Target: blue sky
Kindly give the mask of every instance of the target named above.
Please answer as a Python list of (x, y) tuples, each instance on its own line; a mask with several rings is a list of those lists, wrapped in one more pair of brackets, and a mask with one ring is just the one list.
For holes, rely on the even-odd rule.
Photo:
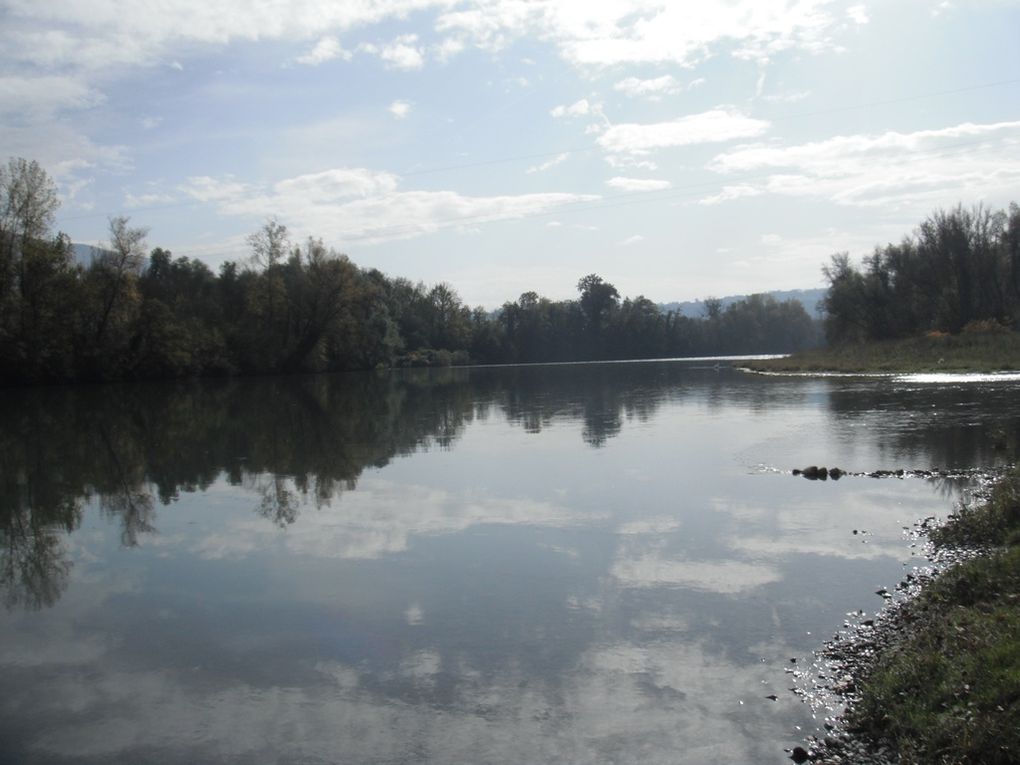
[(595, 271), (625, 294), (661, 301), (822, 285), (821, 266), (834, 251), (863, 256), (877, 244), (898, 240), (935, 208), (979, 203), (1002, 208), (1020, 195), (1020, 3), (990, 0), (850, 2), (756, 0), (686, 3), (643, 0), (377, 0), (262, 2), (174, 0), (143, 4), (105, 0), (0, 0), (0, 147), (3, 155), (37, 159), (57, 181), (63, 198), (57, 226), (79, 243), (102, 243), (110, 215), (129, 215), (133, 224), (150, 228), (148, 243), (217, 265), (247, 257), (245, 238), (271, 215), (287, 225), (295, 242), (314, 235), (366, 267), (427, 282), (448, 281), (467, 303), (492, 308), (530, 289), (553, 298), (573, 297), (578, 277)]

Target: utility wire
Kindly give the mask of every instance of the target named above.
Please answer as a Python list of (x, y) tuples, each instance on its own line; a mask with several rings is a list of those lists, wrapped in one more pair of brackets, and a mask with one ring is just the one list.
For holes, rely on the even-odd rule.
[[(526, 215), (528, 219), (542, 218), (643, 204), (677, 200), (697, 196), (708, 190), (721, 189), (727, 186), (758, 181), (765, 181), (774, 176), (775, 171), (750, 175), (737, 176), (647, 192), (627, 192), (601, 197), (597, 200), (584, 200), (559, 206), (552, 210)], [(397, 237), (417, 233), (422, 227), (416, 224), (403, 224), (369, 229), (355, 237), (340, 237), (341, 241), (356, 242), (370, 239)], [(986, 139), (958, 143), (935, 150), (910, 154), (911, 159), (937, 158), (989, 142)], [(501, 216), (490, 214), (478, 214), (445, 219), (435, 225), (443, 227), (474, 222), (513, 220), (517, 216)]]
[[(1010, 85), (1020, 84), (1020, 77), (959, 88), (918, 94), (891, 99), (886, 99), (774, 117), (771, 122), (778, 122), (896, 104)], [(409, 171), (401, 174), (401, 178), (413, 177), (554, 157), (562, 155), (572, 156), (601, 149), (596, 141), (588, 146), (545, 152), (517, 155)], [(135, 208), (133, 212), (153, 212), (201, 206), (208, 203), (198, 199), (184, 202)], [(78, 215), (62, 217), (63, 221), (72, 221), (107, 217), (102, 213), (86, 213)], [(602, 200), (611, 200), (618, 197), (632, 197), (636, 194), (651, 195), (658, 192), (628, 192), (620, 195), (604, 196)], [(464, 220), (487, 219), (491, 216), (467, 216)], [(985, 142), (980, 141), (955, 145), (964, 147)], [(697, 186), (718, 185), (712, 182), (706, 182)], [(735, 183), (748, 178), (732, 178)], [(663, 191), (677, 191), (676, 187)], [(538, 217), (537, 213), (527, 217)], [(355, 241), (369, 237), (358, 237)]]
[[(695, 197), (709, 190), (722, 189), (726, 186), (757, 181), (765, 181), (774, 176), (774, 171), (749, 175), (736, 176), (646, 192), (626, 192), (601, 197), (595, 200), (585, 200), (565, 204), (546, 211), (515, 216), (484, 213), (447, 218), (432, 224), (436, 229), (472, 223), (509, 221), (525, 217), (529, 219), (539, 219), (653, 203), (676, 201)], [(421, 224), (400, 224), (369, 229), (357, 235), (348, 237), (340, 236), (339, 241), (353, 244), (379, 238), (398, 238), (426, 232)], [(989, 142), (985, 138), (955, 144), (926, 152), (919, 152), (910, 155), (911, 160), (937, 158)], [(174, 253), (178, 255), (204, 254), (199, 250), (187, 250)]]
[[(697, 197), (709, 190), (720, 189), (732, 185), (757, 181), (765, 181), (774, 176), (774, 171), (749, 175), (737, 176), (647, 192), (627, 192), (565, 204), (546, 211), (515, 216), (484, 213), (447, 218), (432, 224), (433, 230), (474, 223), (511, 221), (525, 217), (530, 220), (551, 218), (646, 204), (678, 201)], [(400, 238), (427, 232), (422, 225), (413, 223), (377, 227), (349, 237), (339, 236), (338, 241), (355, 244), (376, 239)], [(937, 158), (989, 142), (984, 139), (957, 143), (929, 151), (910, 154), (911, 160)], [(207, 254), (204, 250), (175, 251), (176, 255), (196, 255)]]

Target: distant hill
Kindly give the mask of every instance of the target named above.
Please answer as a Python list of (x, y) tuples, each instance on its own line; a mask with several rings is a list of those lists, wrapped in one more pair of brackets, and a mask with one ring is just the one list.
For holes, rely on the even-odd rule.
[(75, 262), (86, 267), (90, 265), (95, 255), (102, 251), (101, 248), (95, 247), (91, 245), (75, 243), (71, 245), (71, 251)]
[[(817, 289), (804, 289), (773, 291), (765, 293), (780, 302), (784, 302), (792, 299), (800, 302), (811, 317), (817, 319), (823, 318), (818, 305), (828, 290), (820, 288)], [(705, 301), (701, 300), (680, 302), (660, 303), (659, 308), (664, 312), (677, 311), (686, 316), (693, 318), (702, 318), (705, 314)], [(749, 295), (733, 295), (719, 298), (723, 309), (734, 303), (747, 298)]]

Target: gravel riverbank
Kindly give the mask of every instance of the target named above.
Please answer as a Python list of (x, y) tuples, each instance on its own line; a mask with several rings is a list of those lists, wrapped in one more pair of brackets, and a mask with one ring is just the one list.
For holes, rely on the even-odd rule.
[(1020, 472), (1011, 470), (1003, 476), (987, 476), (972, 492), (973, 497), (942, 525), (930, 518), (918, 523), (911, 533), (926, 541), (930, 565), (907, 573), (892, 591), (877, 591), (888, 603), (874, 619), (865, 619), (862, 613), (849, 613), (840, 631), (817, 653), (813, 666), (789, 670), (796, 682), (795, 692), (827, 719), (823, 731), (789, 750), (792, 761), (847, 765), (886, 765), (890, 763), (1015, 763), (1020, 754)]

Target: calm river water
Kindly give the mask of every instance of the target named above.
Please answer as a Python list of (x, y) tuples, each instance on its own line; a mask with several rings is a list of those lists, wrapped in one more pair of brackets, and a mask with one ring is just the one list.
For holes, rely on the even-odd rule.
[(471, 369), (3, 392), (0, 402), (0, 590), (0, 763), (700, 763), (787, 763), (783, 748), (798, 744), (821, 723), (790, 689), (790, 658), (805, 662), (852, 610), (880, 607), (876, 589), (899, 582), (905, 567), (922, 563), (902, 527), (951, 510), (956, 494), (945, 482), (854, 477), (822, 483), (792, 477), (788, 470), (816, 463), (851, 470), (992, 466), (1014, 456), (1020, 418), (1017, 383), (954, 384), (889, 380), (756, 377), (710, 362), (686, 361)]

